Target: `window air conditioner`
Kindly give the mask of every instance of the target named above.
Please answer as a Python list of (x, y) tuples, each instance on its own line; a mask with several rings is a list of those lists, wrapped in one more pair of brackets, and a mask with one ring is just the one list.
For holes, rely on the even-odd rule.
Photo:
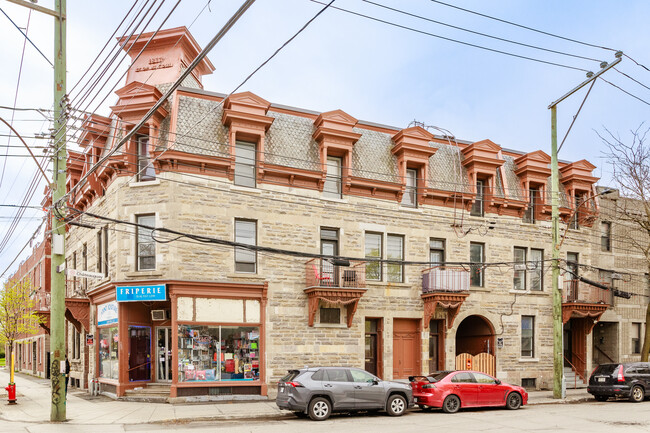
[(151, 310), (152, 320), (155, 321), (162, 321), (167, 319), (167, 317), (166, 310)]

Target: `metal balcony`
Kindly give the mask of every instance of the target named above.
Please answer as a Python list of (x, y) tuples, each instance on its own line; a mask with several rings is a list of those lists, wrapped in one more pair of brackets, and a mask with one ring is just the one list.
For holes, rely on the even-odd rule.
[(563, 294), (563, 303), (603, 304), (613, 306), (613, 290), (605, 290), (585, 283), (576, 279), (572, 279), (570, 280), (565, 280)]
[(465, 292), (469, 292), (470, 282), (470, 274), (468, 270), (460, 267), (455, 267), (438, 266), (425, 269), (422, 276), (422, 294), (441, 292), (448, 292), (452, 293)]
[(365, 269), (366, 271), (365, 262), (360, 261), (356, 262), (334, 259), (320, 259), (317, 258), (307, 261), (305, 265), (306, 277), (306, 287), (345, 288), (365, 288), (366, 284)]

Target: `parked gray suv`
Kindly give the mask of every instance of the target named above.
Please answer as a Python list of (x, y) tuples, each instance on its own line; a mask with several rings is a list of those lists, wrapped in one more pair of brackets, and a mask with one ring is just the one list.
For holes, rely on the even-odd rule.
[(373, 410), (385, 410), (390, 416), (401, 416), (413, 403), (412, 388), (406, 383), (384, 381), (366, 371), (356, 368), (334, 367), (313, 367), (297, 370), (289, 370), (288, 374), (278, 382), (278, 391), (276, 403), (281, 409), (291, 410), (299, 416), (308, 415), (312, 420), (321, 421), (327, 419), (332, 412), (339, 412)]

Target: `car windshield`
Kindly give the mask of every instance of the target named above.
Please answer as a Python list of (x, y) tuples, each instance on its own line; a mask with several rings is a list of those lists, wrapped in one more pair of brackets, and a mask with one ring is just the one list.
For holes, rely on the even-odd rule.
[(280, 379), (280, 382), (289, 382), (294, 380), (300, 373), (300, 371), (298, 370), (290, 370), (287, 375), (286, 375)]
[(593, 374), (596, 375), (610, 375), (617, 369), (619, 365), (617, 364), (602, 364), (604, 365), (599, 365)]
[(432, 375), (426, 377), (428, 378), (430, 382), (437, 382), (441, 380), (445, 377), (451, 373), (448, 371), (440, 371), (442, 372), (437, 372)]

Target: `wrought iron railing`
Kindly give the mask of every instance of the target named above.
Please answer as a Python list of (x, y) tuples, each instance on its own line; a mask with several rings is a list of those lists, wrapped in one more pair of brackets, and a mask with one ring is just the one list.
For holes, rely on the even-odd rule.
[(468, 270), (461, 267), (436, 266), (422, 271), (422, 290), (423, 294), (438, 292), (465, 292), (469, 291), (470, 283), (470, 274)]
[(361, 261), (351, 261), (332, 258), (333, 259), (323, 259), (315, 258), (306, 262), (305, 266), (306, 276), (306, 287), (325, 287), (348, 288), (364, 288), (366, 285), (366, 272), (365, 262)]
[(606, 290), (586, 283), (577, 279), (571, 279), (564, 282), (563, 298), (563, 302), (568, 303), (574, 302), (577, 303), (583, 303), (600, 304), (613, 305), (613, 290)]

